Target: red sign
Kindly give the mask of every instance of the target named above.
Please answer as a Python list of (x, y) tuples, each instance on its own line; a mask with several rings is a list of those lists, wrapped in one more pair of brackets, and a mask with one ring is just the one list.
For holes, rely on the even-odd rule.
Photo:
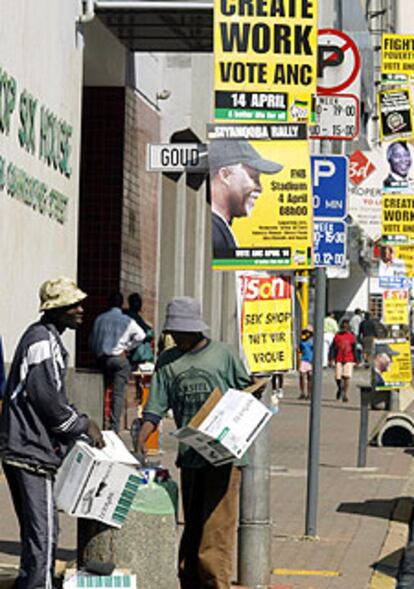
[[(330, 67), (324, 67), (322, 81), (317, 87), (317, 92), (330, 93), (340, 93), (351, 86), (356, 79), (360, 71), (361, 62), (359, 52), (357, 46), (351, 37), (341, 31), (334, 29), (321, 29), (318, 33), (318, 44), (324, 48), (324, 55), (328, 54), (324, 59), (324, 65), (326, 66), (331, 59), (334, 64), (340, 53), (341, 57), (338, 64)], [(330, 47), (332, 47), (331, 54), (329, 54)]]
[(362, 152), (358, 150), (353, 153), (349, 158), (349, 178), (352, 183), (357, 186), (363, 182), (369, 175), (375, 171), (376, 167)]

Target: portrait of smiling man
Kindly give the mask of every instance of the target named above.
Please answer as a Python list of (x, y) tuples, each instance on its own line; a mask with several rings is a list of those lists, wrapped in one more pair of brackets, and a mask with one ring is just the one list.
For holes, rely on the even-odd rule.
[(262, 191), (260, 179), (261, 174), (274, 174), (280, 172), (283, 166), (276, 162), (262, 158), (260, 154), (251, 146), (247, 140), (215, 140), (210, 143), (208, 153), (210, 175), (212, 218), (213, 258), (229, 258), (234, 257), (234, 252), (238, 246), (237, 242), (231, 227), (234, 218), (247, 217), (251, 215), (256, 201)]

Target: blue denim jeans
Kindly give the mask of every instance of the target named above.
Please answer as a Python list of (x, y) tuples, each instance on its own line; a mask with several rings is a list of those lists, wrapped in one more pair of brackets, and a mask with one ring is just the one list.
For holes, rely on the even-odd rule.
[(105, 387), (112, 385), (112, 395), (111, 418), (110, 429), (116, 432), (119, 432), (120, 424), (120, 417), (123, 409), (125, 389), (128, 383), (129, 374), (131, 370), (131, 366), (126, 356), (122, 355), (123, 356), (104, 356), (99, 359), (100, 367), (104, 374), (105, 382)]

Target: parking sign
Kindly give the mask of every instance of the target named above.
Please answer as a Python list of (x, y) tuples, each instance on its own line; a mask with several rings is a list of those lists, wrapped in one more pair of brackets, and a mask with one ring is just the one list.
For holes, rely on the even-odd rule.
[(314, 214), (314, 218), (342, 219), (347, 215), (347, 190), (348, 168), (348, 159), (344, 156), (328, 156), (318, 155), (316, 156), (311, 156), (311, 169), (313, 186)]
[(340, 221), (316, 220), (314, 227), (314, 248), (315, 266), (320, 267), (341, 267), (345, 266), (346, 260), (346, 226), (344, 222)]

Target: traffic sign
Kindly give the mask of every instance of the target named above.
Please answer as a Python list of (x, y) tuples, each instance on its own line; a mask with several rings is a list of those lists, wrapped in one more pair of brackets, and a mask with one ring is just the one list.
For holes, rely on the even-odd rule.
[(313, 187), (314, 213), (314, 218), (342, 219), (347, 215), (347, 191), (348, 169), (348, 159), (344, 156), (327, 156), (319, 155), (317, 156), (311, 156), (311, 170)]
[(346, 263), (346, 224), (342, 221), (316, 220), (314, 224), (314, 254), (315, 266), (320, 267), (343, 267)]
[(361, 61), (358, 48), (352, 38), (343, 32), (335, 29), (321, 29), (318, 33), (319, 61), (318, 82), (317, 89), (318, 93), (341, 93), (345, 91), (350, 91), (351, 87), (357, 80), (360, 72)]
[(315, 119), (315, 124), (309, 127), (310, 138), (315, 139), (323, 139), (352, 140), (359, 134), (359, 100), (355, 95), (349, 94), (324, 94), (316, 96)]

